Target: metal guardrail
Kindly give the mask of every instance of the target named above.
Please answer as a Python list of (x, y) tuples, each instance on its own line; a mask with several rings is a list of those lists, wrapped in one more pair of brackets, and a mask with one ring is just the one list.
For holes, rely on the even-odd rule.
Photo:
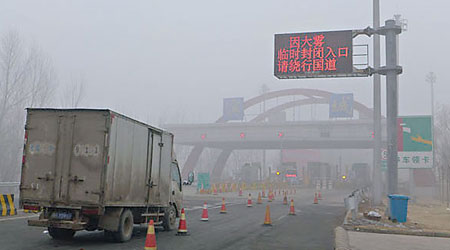
[(359, 207), (359, 205), (361, 201), (368, 198), (368, 193), (369, 189), (370, 188), (366, 187), (365, 188), (361, 188), (353, 191), (348, 197), (344, 198), (345, 206), (347, 210), (347, 211), (351, 211), (352, 219), (352, 220), (356, 219)]

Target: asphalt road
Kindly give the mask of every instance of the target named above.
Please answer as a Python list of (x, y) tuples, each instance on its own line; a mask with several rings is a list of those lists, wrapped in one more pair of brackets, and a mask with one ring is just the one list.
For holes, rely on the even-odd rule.
[[(288, 196), (294, 198), (297, 216), (288, 216), (289, 206), (282, 204), (282, 198), (278, 195), (275, 201), (270, 203), (265, 199), (261, 205), (256, 204), (255, 193), (253, 195), (253, 208), (246, 207), (247, 199), (233, 194), (228, 194), (226, 199), (228, 214), (219, 214), (221, 197), (192, 196), (185, 197), (187, 224), (189, 236), (175, 236), (176, 231), (167, 232), (157, 228), (156, 236), (158, 249), (173, 249), (180, 250), (187, 249), (312, 249), (333, 249), (334, 238), (333, 231), (336, 226), (341, 224), (345, 213), (343, 198), (349, 191), (322, 191), (323, 198), (317, 206), (313, 204), (313, 192), (309, 190), (300, 190), (294, 195)], [(70, 241), (58, 241), (51, 239), (45, 228), (27, 227), (26, 218), (10, 217), (0, 217), (0, 250), (26, 249), (41, 250), (45, 249), (68, 250), (86, 250), (143, 249), (146, 233), (146, 226), (135, 226), (133, 239), (126, 243), (114, 243), (105, 239), (102, 232), (77, 232), (74, 239)], [(200, 222), (203, 201), (208, 201), (209, 211), (209, 222)], [(270, 210), (272, 221), (272, 226), (263, 226), (266, 204), (270, 204)]]

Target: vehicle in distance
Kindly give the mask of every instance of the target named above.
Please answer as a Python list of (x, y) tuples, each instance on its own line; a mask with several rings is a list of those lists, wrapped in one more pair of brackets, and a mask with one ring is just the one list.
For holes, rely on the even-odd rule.
[(179, 169), (173, 149), (173, 135), (167, 132), (109, 110), (91, 109), (34, 109), (27, 109), (20, 193), (20, 204), (25, 210), (42, 210), (39, 219), (29, 220), (28, 225), (33, 226), (48, 227), (49, 234), (54, 238), (70, 238), (79, 230), (104, 230), (105, 235), (118, 242), (127, 241), (131, 238), (134, 224), (145, 223), (148, 219), (152, 219), (167, 230), (175, 229), (176, 219), (180, 214), (182, 198), (182, 186)]
[(297, 164), (294, 162), (283, 162), (278, 169), (277, 172), (279, 172), (282, 179), (284, 181), (293, 185), (297, 185), (301, 183), (300, 180), (299, 174), (297, 168)]

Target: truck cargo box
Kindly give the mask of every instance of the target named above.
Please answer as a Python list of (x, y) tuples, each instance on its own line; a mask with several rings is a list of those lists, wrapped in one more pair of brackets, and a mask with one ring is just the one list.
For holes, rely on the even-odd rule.
[(173, 135), (160, 129), (150, 126), (109, 110), (93, 109), (27, 109), (27, 117), (21, 183), (21, 203), (35, 203), (41, 206), (68, 207), (99, 206), (103, 207), (114, 206), (128, 207), (149, 206), (167, 206), (170, 201), (171, 187), (171, 165), (175, 160), (173, 150)]

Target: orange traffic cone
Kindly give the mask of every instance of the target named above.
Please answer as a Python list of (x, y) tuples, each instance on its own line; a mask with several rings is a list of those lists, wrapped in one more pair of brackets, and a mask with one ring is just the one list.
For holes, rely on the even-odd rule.
[(291, 199), (290, 206), (289, 216), (290, 215), (296, 215), (295, 212), (294, 203), (293, 199)]
[(225, 200), (226, 199), (222, 198), (222, 204), (221, 208), (220, 213), (227, 213), (225, 205)]
[(266, 197), (265, 194), (265, 190), (262, 190), (262, 197), (265, 198)]
[(315, 193), (314, 200), (313, 204), (318, 204), (318, 200), (317, 193)]
[(249, 192), (247, 207), (252, 207), (252, 202), (251, 195)]
[(283, 200), (283, 205), (287, 205), (287, 197), (285, 193)]
[(208, 215), (207, 204), (205, 201), (204, 204), (202, 214), (201, 221), (207, 221), (209, 220)]
[(183, 236), (187, 235), (187, 229), (186, 220), (185, 211), (183, 207), (181, 210), (181, 214), (180, 218), (178, 231), (176, 235), (179, 236)]
[(265, 220), (263, 225), (267, 226), (271, 226), (272, 224), (270, 216), (270, 207), (268, 204), (266, 207)]
[(239, 196), (242, 196), (242, 188), (239, 188)]
[(318, 200), (322, 200), (322, 198), (320, 190), (318, 192)]
[(262, 204), (261, 193), (258, 193), (257, 205), (258, 204)]
[(270, 191), (269, 190), (268, 197), (268, 202), (272, 202), (273, 196), (272, 192)]
[(149, 221), (148, 227), (147, 234), (145, 242), (145, 250), (156, 250), (157, 248), (156, 242), (156, 238), (154, 226), (154, 221), (152, 220)]

